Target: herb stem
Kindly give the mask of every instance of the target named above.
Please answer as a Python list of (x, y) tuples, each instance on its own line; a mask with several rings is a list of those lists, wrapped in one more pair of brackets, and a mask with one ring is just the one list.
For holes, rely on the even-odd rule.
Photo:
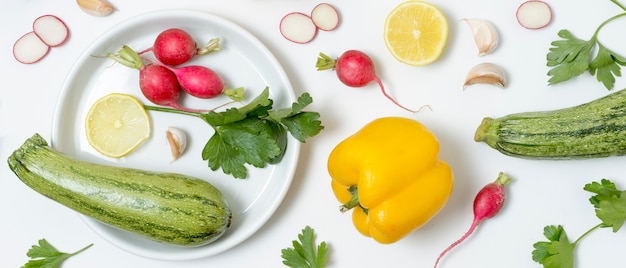
[(76, 255), (86, 250), (92, 246), (93, 246), (93, 243), (90, 244), (83, 248), (73, 253), (72, 253), (68, 255), (72, 256)]
[(194, 112), (190, 112), (177, 109), (166, 107), (161, 107), (148, 105), (144, 105), (144, 107), (146, 110), (150, 110), (155, 111), (172, 113), (177, 114), (181, 114), (191, 116), (200, 117), (203, 115), (200, 113)]
[(572, 244), (576, 245), (581, 239), (596, 229), (600, 228), (602, 225), (602, 223), (599, 224), (593, 227), (584, 233), (573, 242)]
[[(600, 24), (596, 30), (593, 35), (592, 40), (596, 40), (599, 32), (604, 26), (612, 21), (621, 17), (626, 16), (626, 11), (625, 13), (621, 13), (610, 18), (606, 20), (601, 24)], [(626, 7), (625, 7), (613, 0), (612, 1), (619, 5), (622, 9), (626, 10)]]
[(616, 0), (611, 0), (611, 2), (612, 2), (618, 6), (623, 10), (626, 11), (626, 7), (624, 6)]

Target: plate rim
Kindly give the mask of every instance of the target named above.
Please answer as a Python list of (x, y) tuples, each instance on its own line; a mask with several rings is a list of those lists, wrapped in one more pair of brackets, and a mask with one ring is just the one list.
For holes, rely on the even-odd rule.
[[(89, 43), (73, 64), (64, 81), (56, 101), (51, 126), (51, 133), (50, 146), (55, 148), (62, 131), (60, 126), (64, 120), (60, 115), (67, 110), (62, 107), (72, 90), (70, 88), (76, 75), (81, 72), (80, 67), (85, 64), (91, 52), (95, 51), (105, 38), (127, 27), (163, 17), (171, 18), (183, 16), (203, 17), (207, 21), (212, 21), (227, 25), (233, 29), (256, 48), (261, 50), (264, 56), (275, 68), (276, 73), (285, 87), (286, 99), (291, 102), (296, 100), (293, 86), (282, 65), (266, 45), (248, 30), (230, 20), (206, 11), (187, 9), (162, 9), (143, 13), (120, 21), (104, 31)], [(290, 135), (288, 141), (291, 152), (290, 159), (284, 159), (280, 163), (289, 160), (289, 165), (284, 174), (286, 178), (268, 208), (261, 214), (262, 218), (257, 220), (250, 228), (244, 229), (237, 239), (217, 249), (204, 254), (184, 254), (180, 257), (168, 256), (168, 257), (146, 254), (150, 250), (143, 250), (137, 251), (128, 246), (121, 245), (114, 239), (89, 222), (95, 222), (106, 225), (85, 215), (76, 212), (87, 226), (101, 238), (114, 246), (132, 254), (150, 259), (172, 261), (180, 261), (204, 258), (225, 252), (239, 245), (256, 233), (267, 223), (276, 212), (284, 200), (294, 179), (300, 156), (301, 144)], [(210, 246), (210, 244), (202, 247)]]

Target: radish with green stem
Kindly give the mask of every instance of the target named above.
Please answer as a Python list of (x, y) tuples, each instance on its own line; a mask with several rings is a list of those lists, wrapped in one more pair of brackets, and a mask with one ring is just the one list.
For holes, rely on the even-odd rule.
[(139, 84), (142, 94), (151, 102), (158, 105), (167, 106), (183, 111), (192, 112), (204, 112), (207, 110), (198, 110), (186, 108), (182, 106), (178, 103), (180, 96), (181, 89), (176, 75), (169, 69), (161, 65), (151, 64), (144, 64), (140, 56), (128, 46), (124, 46), (116, 54), (108, 53), (107, 57), (125, 66), (139, 70)]
[(161, 32), (155, 39), (153, 46), (138, 53), (139, 54), (143, 54), (152, 51), (155, 57), (162, 63), (171, 66), (176, 66), (187, 62), (197, 55), (205, 55), (217, 50), (220, 50), (219, 42), (219, 38), (211, 39), (204, 47), (198, 47), (197, 44), (189, 33), (179, 28), (171, 28)]
[(399, 107), (410, 112), (417, 112), (422, 109), (417, 110), (413, 110), (404, 106), (399, 103), (387, 93), (381, 81), (377, 76), (375, 72), (375, 68), (373, 62), (369, 56), (362, 52), (357, 50), (348, 50), (335, 60), (323, 53), (320, 53), (316, 63), (316, 67), (318, 71), (333, 69), (336, 71), (337, 76), (342, 83), (350, 87), (363, 87), (372, 82), (376, 82), (379, 86), (384, 96), (386, 97)]
[(505, 185), (509, 184), (512, 179), (502, 172), (500, 172), (498, 177), (495, 181), (484, 186), (477, 194), (474, 200), (473, 206), (474, 218), (469, 230), (459, 239), (446, 248), (443, 252), (441, 252), (435, 263), (434, 267), (436, 268), (442, 257), (455, 247), (461, 243), (472, 234), (478, 225), (485, 220), (494, 217), (500, 211), (504, 204), (506, 197)]

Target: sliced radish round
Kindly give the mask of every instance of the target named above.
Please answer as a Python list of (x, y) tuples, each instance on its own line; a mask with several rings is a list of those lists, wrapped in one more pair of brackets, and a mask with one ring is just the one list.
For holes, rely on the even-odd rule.
[(314, 24), (312, 19), (308, 15), (298, 12), (293, 12), (286, 15), (281, 19), (280, 24), (280, 31), (283, 36), (288, 40), (297, 43), (301, 44), (310, 42), (315, 36), (317, 32), (317, 26)]
[(18, 62), (26, 64), (31, 64), (36, 62), (40, 60), (47, 54), (50, 49), (50, 47), (43, 42), (34, 32), (29, 32), (18, 39), (14, 44), (13, 49), (13, 53), (14, 57)]
[(521, 4), (518, 8), (516, 12), (516, 16), (519, 23), (522, 27), (529, 29), (538, 29), (542, 28), (546, 26), (551, 22), (552, 18), (552, 11), (550, 7), (546, 2), (538, 0), (530, 0)]
[(338, 27), (340, 19), (339, 20), (339, 15), (336, 9), (331, 5), (327, 3), (321, 3), (314, 7), (311, 13), (311, 17), (313, 22), (320, 30), (329, 31), (333, 30)]
[(62, 20), (57, 17), (53, 15), (44, 15), (37, 18), (33, 23), (33, 31), (43, 42), (49, 46), (53, 47), (58, 46), (64, 43), (67, 39), (69, 35), (69, 31), (66, 25)]

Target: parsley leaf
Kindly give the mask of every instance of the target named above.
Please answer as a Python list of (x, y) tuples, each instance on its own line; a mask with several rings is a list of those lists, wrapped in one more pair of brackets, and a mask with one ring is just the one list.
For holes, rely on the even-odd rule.
[[(552, 68), (548, 72), (549, 79), (548, 81), (550, 85), (568, 80), (587, 71), (593, 76), (595, 75), (598, 82), (600, 82), (609, 90), (613, 89), (615, 82), (615, 77), (621, 77), (621, 66), (626, 66), (626, 59), (602, 45), (597, 39), (599, 31), (608, 23), (618, 18), (626, 15), (626, 13), (621, 13), (610, 18), (599, 25), (591, 38), (587, 41), (577, 38), (570, 32), (564, 29), (559, 31), (557, 35), (563, 39), (552, 42), (546, 57), (547, 61), (547, 66)], [(598, 46), (597, 53), (593, 56), (591, 52), (596, 45)], [(625, 7), (613, 0), (612, 1), (625, 11)]]
[(208, 162), (209, 168), (214, 171), (221, 168), (224, 173), (232, 175), (236, 178), (242, 179), (247, 177), (247, 170), (246, 165), (251, 165), (258, 168), (264, 167), (268, 164), (274, 164), (280, 162), (287, 147), (288, 133), (300, 142), (305, 142), (306, 139), (316, 135), (324, 128), (321, 124), (319, 113), (303, 111), (313, 100), (307, 92), (303, 94), (288, 108), (273, 110), (273, 100), (269, 98), (269, 90), (267, 87), (249, 103), (238, 108), (230, 108), (220, 112), (211, 111), (204, 113), (182, 111), (167, 107), (160, 107), (144, 105), (147, 110), (175, 113), (198, 117), (214, 129), (214, 133), (207, 141), (202, 151), (202, 159)]
[(617, 232), (624, 224), (626, 220), (626, 194), (622, 194), (623, 192), (616, 189), (615, 185), (610, 180), (602, 179), (600, 183), (594, 182), (585, 186), (585, 190), (597, 194), (589, 199), (596, 209), (596, 216), (602, 221), (603, 227), (612, 227), (613, 232)]
[(310, 226), (306, 226), (298, 236), (299, 241), (293, 240), (292, 242), (293, 248), (286, 248), (281, 250), (281, 256), (283, 259), (283, 264), (289, 267), (296, 268), (325, 268), (326, 254), (328, 249), (326, 243), (322, 241), (316, 248), (314, 240), (315, 236), (314, 231)]
[(558, 36), (564, 39), (551, 42), (552, 47), (547, 55), (547, 66), (553, 67), (547, 74), (552, 77), (549, 80), (549, 84), (554, 84), (568, 80), (573, 77), (581, 74), (589, 68), (589, 56), (594, 43), (590, 41), (585, 41), (577, 38), (567, 30), (562, 30), (558, 32)]
[(44, 239), (40, 239), (38, 242), (38, 245), (34, 245), (27, 251), (27, 256), (31, 258), (22, 268), (54, 268), (58, 267), (67, 259), (73, 256), (78, 254), (92, 246), (94, 244), (91, 244), (73, 253), (68, 253), (60, 252), (50, 244)]
[(617, 189), (614, 183), (607, 179), (603, 179), (599, 182), (594, 182), (586, 184), (583, 189), (594, 194), (589, 200), (596, 210), (596, 216), (603, 222), (591, 228), (580, 236), (574, 242), (570, 242), (562, 226), (546, 226), (544, 229), (544, 235), (549, 241), (541, 241), (534, 244), (534, 249), (532, 252), (532, 259), (537, 262), (543, 265), (544, 268), (574, 268), (574, 250), (578, 242), (584, 237), (596, 229), (601, 228), (612, 227), (613, 232), (617, 232), (624, 224), (626, 220), (626, 194), (621, 190)]
[(545, 268), (573, 268), (573, 252), (576, 244), (570, 243), (565, 231), (561, 225), (557, 226), (550, 225), (544, 228), (544, 235), (550, 242), (538, 242), (533, 245), (535, 249), (532, 253), (533, 260), (544, 265)]

